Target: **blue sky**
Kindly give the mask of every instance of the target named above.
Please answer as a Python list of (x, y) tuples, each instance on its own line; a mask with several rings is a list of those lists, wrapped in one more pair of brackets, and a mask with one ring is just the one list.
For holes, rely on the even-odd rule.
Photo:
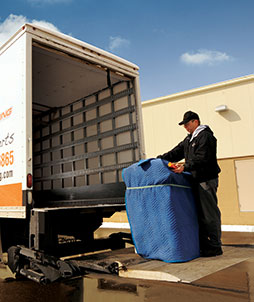
[(0, 45), (25, 22), (36, 23), (62, 32), (120, 56), (138, 65), (140, 70), (141, 97), (143, 101), (226, 80), (254, 73), (254, 41), (253, 37), (254, 23), (254, 0), (159, 0), (55, 0), (11, 0), (0, 2)]

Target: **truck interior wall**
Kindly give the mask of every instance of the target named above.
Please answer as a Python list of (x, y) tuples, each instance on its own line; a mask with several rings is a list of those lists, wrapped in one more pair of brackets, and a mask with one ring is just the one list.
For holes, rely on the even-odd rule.
[(81, 59), (72, 57), (66, 54), (35, 45), (33, 49), (33, 69), (32, 73), (33, 83), (32, 87), (33, 93), (33, 167), (34, 191), (50, 190), (117, 183), (122, 182), (121, 170), (140, 159), (136, 113), (136, 103), (133, 79), (121, 75), (100, 66), (95, 66)]

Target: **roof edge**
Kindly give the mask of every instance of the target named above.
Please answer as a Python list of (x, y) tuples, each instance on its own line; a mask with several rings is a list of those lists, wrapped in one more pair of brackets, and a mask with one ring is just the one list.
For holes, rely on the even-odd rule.
[(233, 85), (243, 82), (246, 82), (254, 80), (254, 74), (250, 74), (242, 77), (236, 78), (229, 80), (220, 82), (213, 84), (200, 87), (173, 94), (148, 100), (142, 102), (142, 107), (161, 102), (166, 101), (168, 101), (193, 94), (207, 91), (215, 89)]

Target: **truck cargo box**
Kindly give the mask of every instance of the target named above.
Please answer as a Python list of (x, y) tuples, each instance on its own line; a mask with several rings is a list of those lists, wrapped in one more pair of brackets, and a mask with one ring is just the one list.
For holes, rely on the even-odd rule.
[(123, 169), (144, 157), (141, 110), (139, 88), (139, 75), (137, 66), (114, 55), (61, 33), (50, 31), (34, 25), (26, 24), (0, 48), (0, 122), (1, 126), (0, 149), (0, 220), (3, 239), (7, 228), (9, 233), (23, 233), (13, 237), (28, 238), (29, 246), (41, 249), (61, 234), (74, 235), (78, 237), (90, 236), (93, 231), (100, 226), (103, 217), (109, 217), (116, 211), (124, 209), (124, 196), (125, 188), (121, 174)]

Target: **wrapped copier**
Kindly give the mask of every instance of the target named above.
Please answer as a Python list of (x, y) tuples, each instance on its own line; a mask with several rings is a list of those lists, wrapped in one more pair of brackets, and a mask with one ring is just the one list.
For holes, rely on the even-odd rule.
[(134, 164), (123, 170), (123, 179), (126, 185), (126, 193), (125, 198), (127, 214), (135, 247), (138, 254), (145, 258), (162, 260), (166, 262), (184, 262), (199, 257), (199, 237), (197, 213), (190, 181), (191, 176), (187, 173), (176, 174), (169, 169), (167, 161), (160, 159), (147, 159)]

